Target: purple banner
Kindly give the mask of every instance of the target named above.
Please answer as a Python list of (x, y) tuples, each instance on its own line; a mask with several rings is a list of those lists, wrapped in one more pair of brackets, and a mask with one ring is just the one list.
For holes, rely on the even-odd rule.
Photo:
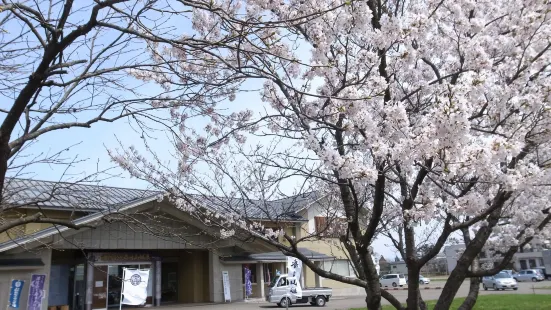
[(252, 291), (251, 274), (251, 270), (247, 267), (245, 267), (245, 293), (246, 297), (252, 295)]
[(28, 302), (27, 306), (27, 310), (41, 310), (42, 301), (44, 297), (44, 290), (46, 275), (41, 275), (33, 274), (31, 280), (30, 285)]

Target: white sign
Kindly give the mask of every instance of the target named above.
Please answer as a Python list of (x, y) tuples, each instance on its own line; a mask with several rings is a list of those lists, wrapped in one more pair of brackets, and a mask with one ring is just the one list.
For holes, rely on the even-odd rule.
[(123, 283), (122, 292), (123, 298), (121, 304), (136, 305), (141, 305), (145, 304), (147, 296), (147, 287), (149, 276), (149, 269), (144, 270), (130, 269), (123, 269)]
[(302, 291), (300, 283), (300, 279), (302, 272), (302, 261), (296, 258), (288, 256), (287, 259), (287, 264), (288, 274), (290, 285), (290, 293), (296, 295), (297, 298), (302, 298)]
[(224, 296), (224, 300), (227, 301), (231, 302), (230, 284), (229, 279), (229, 275), (228, 271), (222, 271), (222, 275), (223, 279), (222, 278), (223, 284)]
[(95, 286), (96, 288), (100, 288), (103, 287), (103, 281), (95, 281)]

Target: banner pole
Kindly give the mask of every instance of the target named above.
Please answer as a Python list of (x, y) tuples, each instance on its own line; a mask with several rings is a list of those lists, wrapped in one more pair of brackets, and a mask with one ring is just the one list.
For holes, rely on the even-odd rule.
[(119, 310), (123, 309), (122, 308), (123, 296), (125, 278), (126, 268), (123, 267), (123, 275), (121, 281), (122, 282), (121, 287), (120, 301), (119, 306)]

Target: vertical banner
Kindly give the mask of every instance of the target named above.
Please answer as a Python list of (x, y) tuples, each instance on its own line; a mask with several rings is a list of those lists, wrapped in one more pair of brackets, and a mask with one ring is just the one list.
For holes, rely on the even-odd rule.
[(288, 256), (287, 261), (288, 276), (295, 279), (289, 279), (290, 283), (290, 293), (295, 294), (298, 298), (302, 298), (302, 291), (300, 283), (300, 279), (302, 272), (302, 261), (296, 258)]
[(144, 270), (130, 269), (125, 268), (123, 280), (123, 284), (122, 291), (123, 299), (121, 300), (121, 304), (136, 305), (141, 305), (145, 304), (148, 295), (147, 290), (148, 283), (149, 277), (149, 269)]
[(27, 308), (27, 310), (41, 310), (42, 303), (44, 296), (44, 289), (45, 285), (46, 275), (33, 274), (31, 278)]
[(224, 295), (224, 299), (225, 303), (227, 301), (231, 302), (230, 284), (229, 279), (229, 272), (227, 271), (222, 271), (222, 276)]
[(288, 256), (287, 259), (288, 276), (297, 278), (299, 281), (302, 273), (302, 261), (296, 258)]
[(9, 298), (9, 305), (7, 305), (11, 308), (15, 308), (15, 309), (19, 308), (19, 302), (24, 283), (24, 281), (23, 280), (19, 280), (13, 279), (11, 283), (10, 293)]
[(245, 269), (245, 293), (246, 297), (252, 295), (252, 290), (251, 275), (251, 271), (248, 267), (244, 267)]

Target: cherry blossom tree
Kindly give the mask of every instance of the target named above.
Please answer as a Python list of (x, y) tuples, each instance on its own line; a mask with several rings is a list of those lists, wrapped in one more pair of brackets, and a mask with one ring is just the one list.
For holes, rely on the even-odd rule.
[[(10, 178), (28, 175), (39, 165), (53, 165), (67, 171), (82, 158), (67, 158), (67, 150), (81, 141), (69, 141), (61, 150), (45, 151), (37, 142), (41, 137), (53, 135), (61, 130), (93, 127), (97, 124), (126, 120), (139, 134), (148, 135), (160, 129), (172, 132), (175, 124), (186, 118), (201, 115), (215, 116), (215, 105), (223, 98), (234, 96), (247, 72), (233, 69), (240, 64), (234, 56), (237, 52), (245, 58), (265, 50), (246, 49), (248, 38), (256, 36), (257, 40), (269, 40), (270, 33), (282, 25), (300, 24), (322, 13), (319, 9), (300, 16), (281, 16), (277, 19), (268, 20), (241, 18), (243, 7), (242, 1), (230, 1), (220, 4), (207, 0), (185, 1), (128, 0), (52, 1), (17, 1), (5, 0), (0, 3), (0, 91), (4, 104), (1, 108), (0, 139), (0, 233), (27, 223), (49, 223), (77, 228), (71, 221), (60, 221), (50, 218), (41, 211), (27, 217), (24, 212), (11, 221), (7, 215), (26, 205), (40, 203), (26, 201), (25, 205), (15, 204), (10, 199), (15, 193), (8, 192)], [(62, 181), (70, 181), (61, 187), (67, 192), (67, 184), (98, 182), (98, 172), (75, 176), (71, 173), (63, 173)], [(247, 116), (247, 112), (224, 117), (218, 121), (230, 124), (242, 122)], [(187, 28), (189, 33), (181, 32)], [(49, 196), (60, 194), (53, 192)]]
[[(300, 24), (287, 25), (285, 30), (268, 30), (261, 37), (249, 36), (236, 44), (251, 52), (270, 49), (272, 53), (251, 53), (231, 52), (233, 69), (251, 79), (265, 81), (259, 99), (265, 104), (262, 112), (239, 111), (227, 116), (236, 121), (227, 121), (218, 113), (204, 128), (196, 129), (183, 126), (173, 136), (177, 159), (175, 166), (162, 160), (154, 150), (148, 149), (154, 156), (143, 155), (133, 148), (111, 152), (113, 159), (133, 175), (168, 191), (179, 207), (222, 227), (224, 236), (251, 235), (301, 260), (319, 275), (365, 288), (367, 309), (379, 309), (382, 296), (399, 309), (404, 308), (390, 293), (381, 290), (370, 247), (379, 232), (385, 231), (407, 264), (409, 280), (418, 278), (420, 269), (439, 253), (450, 238), (462, 237), (466, 246), (442, 291), (435, 309), (448, 309), (462, 282), (469, 277), (472, 291), (460, 309), (471, 309), (476, 301), (479, 277), (496, 273), (506, 265), (517, 251), (535, 237), (549, 238), (550, 154), (550, 21), (548, 1), (522, 1), (370, 0), (349, 1), (329, 11), (333, 1), (275, 3), (266, 1), (249, 1), (246, 13), (248, 17), (289, 18), (291, 12), (324, 12)], [(265, 229), (246, 213), (248, 202), (263, 206), (268, 211), (270, 198), (280, 196), (285, 185), (297, 178), (296, 194), (314, 186), (325, 197), (332, 197), (331, 210), (340, 210), (346, 219), (346, 228), (339, 238), (357, 273), (356, 278), (345, 278), (319, 268), (296, 250), (300, 240), (285, 234), (285, 244), (270, 237), (281, 232)], [(209, 213), (204, 200), (210, 194), (245, 201), (239, 208), (229, 202), (224, 209), (230, 216)], [(417, 281), (409, 281), (406, 309), (425, 309)], [(501, 256), (496, 268), (480, 269), (476, 258), (486, 248)], [(419, 256), (420, 237), (416, 229), (435, 225), (432, 241)]]

